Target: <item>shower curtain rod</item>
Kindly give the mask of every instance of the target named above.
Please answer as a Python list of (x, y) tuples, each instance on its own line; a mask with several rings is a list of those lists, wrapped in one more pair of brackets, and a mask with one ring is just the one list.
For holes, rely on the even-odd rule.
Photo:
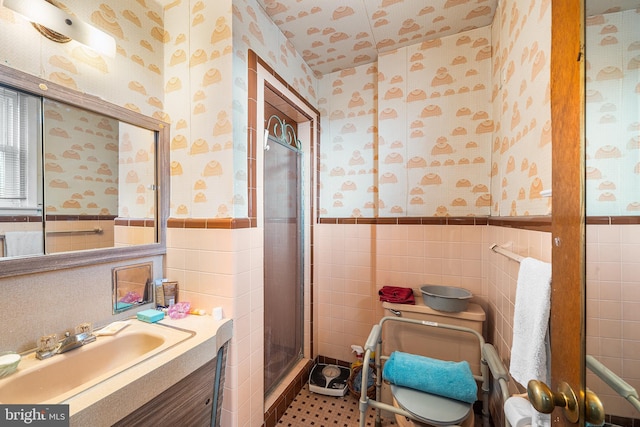
[(499, 245), (494, 243), (494, 244), (490, 246), (490, 249), (494, 252), (502, 255), (517, 262), (520, 262), (525, 258), (521, 256), (500, 246)]

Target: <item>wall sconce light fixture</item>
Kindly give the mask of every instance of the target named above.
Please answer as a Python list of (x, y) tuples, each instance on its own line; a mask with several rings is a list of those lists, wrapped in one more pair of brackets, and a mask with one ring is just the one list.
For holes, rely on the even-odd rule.
[(29, 20), (40, 33), (51, 40), (60, 43), (64, 43), (74, 40), (98, 52), (114, 56), (116, 51), (115, 38), (63, 10), (46, 0), (3, 0), (2, 5)]

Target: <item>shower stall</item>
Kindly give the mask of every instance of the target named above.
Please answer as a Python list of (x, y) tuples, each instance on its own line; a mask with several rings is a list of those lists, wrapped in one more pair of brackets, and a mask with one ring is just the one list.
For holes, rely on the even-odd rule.
[(303, 224), (303, 194), (302, 153), (295, 129), (277, 114), (272, 114), (265, 132), (264, 161), (264, 350), (264, 385), (265, 395), (269, 394), (289, 371), (303, 356), (303, 293), (304, 285), (303, 262)]

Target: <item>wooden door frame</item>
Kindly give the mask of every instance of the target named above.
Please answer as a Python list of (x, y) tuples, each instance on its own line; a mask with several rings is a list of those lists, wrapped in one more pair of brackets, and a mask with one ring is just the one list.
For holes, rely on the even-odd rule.
[[(553, 192), (552, 205), (552, 281), (550, 330), (551, 348), (551, 389), (556, 391), (560, 382), (567, 382), (575, 392), (580, 402), (580, 425), (584, 425), (584, 407), (586, 336), (585, 313), (585, 218), (584, 171), (585, 167), (584, 104), (584, 31), (583, 0), (552, 0), (551, 79), (550, 77), (553, 154), (552, 155)], [(566, 420), (560, 407), (552, 412), (551, 421), (553, 426), (575, 425)]]

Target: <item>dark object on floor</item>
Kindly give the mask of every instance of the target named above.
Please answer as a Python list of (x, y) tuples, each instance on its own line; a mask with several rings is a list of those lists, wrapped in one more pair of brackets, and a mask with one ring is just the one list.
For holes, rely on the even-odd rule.
[(309, 388), (311, 392), (333, 396), (345, 396), (347, 389), (347, 381), (350, 375), (350, 369), (346, 367), (330, 364), (324, 364), (318, 363), (311, 370), (309, 378)]
[[(359, 399), (360, 395), (362, 376), (362, 364), (353, 368), (351, 375), (348, 380), (347, 385), (351, 395), (357, 399)], [(372, 399), (375, 398), (376, 389), (375, 388), (375, 366), (372, 364), (370, 364), (368, 375), (367, 383), (368, 387), (367, 390), (367, 396)]]

